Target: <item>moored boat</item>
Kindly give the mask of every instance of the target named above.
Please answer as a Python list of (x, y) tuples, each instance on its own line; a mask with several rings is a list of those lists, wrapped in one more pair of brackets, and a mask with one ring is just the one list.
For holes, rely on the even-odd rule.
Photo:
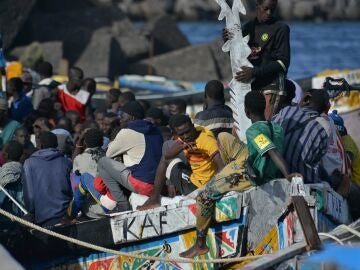
[[(195, 239), (195, 220), (196, 202), (192, 199), (184, 198), (176, 203), (145, 211), (134, 211), (110, 215), (98, 220), (93, 220), (65, 226), (54, 226), (52, 230), (68, 236), (94, 244), (123, 252), (129, 252), (133, 254), (173, 259), (172, 263), (165, 263), (160, 261), (122, 257), (113, 254), (96, 251), (69, 243), (39, 232), (21, 227), (1, 235), (1, 241), (10, 252), (28, 269), (100, 269), (154, 269), (219, 269), (228, 265), (226, 259), (247, 255), (258, 255), (271, 253), (288, 247), (294, 243), (302, 240), (294, 213), (285, 210), (290, 199), (289, 194), (290, 185), (286, 179), (278, 179), (259, 187), (255, 187), (242, 193), (231, 192), (216, 204), (216, 224), (212, 226), (207, 236), (207, 243), (210, 248), (208, 254), (199, 257), (203, 259), (225, 258), (224, 262), (220, 264), (205, 263), (201, 264), (191, 264), (179, 262), (177, 257), (180, 252), (190, 247)], [(350, 223), (350, 218), (346, 201), (324, 183), (316, 185), (306, 185), (305, 192), (305, 198), (309, 206), (318, 231), (326, 232), (334, 228), (337, 224)]]

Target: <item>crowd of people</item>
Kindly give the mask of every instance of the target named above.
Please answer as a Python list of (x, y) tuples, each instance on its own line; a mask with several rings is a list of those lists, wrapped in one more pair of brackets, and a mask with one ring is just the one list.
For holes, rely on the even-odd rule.
[[(150, 197), (138, 210), (144, 210), (160, 206), (160, 196), (187, 195), (198, 189), (197, 240), (194, 246), (180, 255), (184, 257), (191, 257), (208, 252), (205, 237), (214, 217), (214, 202), (230, 191), (243, 191), (253, 186), (262, 185), (275, 178), (284, 177), (290, 181), (294, 175), (301, 176), (305, 183), (327, 182), (331, 187), (348, 200), (353, 218), (359, 218), (358, 201), (360, 178), (360, 153), (355, 143), (347, 132), (342, 119), (336, 112), (328, 113), (330, 108), (329, 95), (323, 89), (305, 89), (303, 96), (298, 103), (294, 103), (296, 88), (293, 82), (284, 78), (289, 62), (287, 42), (284, 48), (277, 48), (287, 55), (278, 61), (271, 61), (237, 73), (236, 79), (243, 82), (256, 78), (252, 85), (254, 89), (245, 96), (245, 114), (253, 123), (246, 131), (246, 142), (241, 141), (236, 135), (232, 110), (226, 105), (223, 82), (215, 80), (208, 81), (204, 90), (204, 107), (192, 118), (186, 114), (187, 103), (181, 99), (170, 100), (159, 106), (154, 106), (143, 100), (137, 100), (132, 92), (114, 88), (108, 90), (106, 98), (106, 108), (95, 108), (92, 98), (96, 90), (96, 81), (91, 78), (85, 78), (82, 70), (76, 66), (69, 69), (67, 83), (61, 84), (52, 79), (52, 65), (44, 61), (40, 62), (35, 71), (23, 71), (8, 78), (5, 91), (0, 99), (0, 183), (16, 201), (23, 204), (28, 213), (24, 217), (41, 226), (47, 226), (103, 217), (107, 213), (131, 210), (129, 196), (132, 192)], [(258, 24), (270, 20), (276, 1), (258, 1)], [(24, 215), (5, 193), (0, 193), (0, 207), (17, 215)], [(276, 33), (283, 37), (289, 30), (282, 25), (277, 25)], [(266, 91), (262, 88), (275, 80), (274, 89)], [(267, 72), (273, 75), (274, 69), (283, 76), (266, 76)], [(273, 91), (281, 83), (281, 91)], [(229, 38), (229, 33), (224, 31), (225, 40)], [(2, 226), (6, 226), (6, 221), (1, 218)], [(254, 51), (254, 61), (258, 61)], [(257, 26), (252, 25), (247, 31)], [(272, 55), (273, 50), (266, 53)]]

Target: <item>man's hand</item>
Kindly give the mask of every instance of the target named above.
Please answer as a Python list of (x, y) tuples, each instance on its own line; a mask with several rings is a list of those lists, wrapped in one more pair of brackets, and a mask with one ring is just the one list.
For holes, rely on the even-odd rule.
[(222, 36), (224, 43), (229, 40), (232, 39), (233, 35), (231, 34), (227, 28), (223, 28), (222, 32)]
[(147, 199), (147, 201), (142, 205), (137, 207), (136, 209), (140, 211), (156, 208), (161, 206), (160, 201), (160, 197), (156, 196), (152, 196)]
[(168, 197), (173, 198), (177, 195), (176, 189), (174, 185), (171, 184), (167, 186), (167, 193)]
[(242, 70), (237, 72), (236, 71), (235, 79), (238, 81), (245, 83), (249, 83), (253, 77), (253, 71), (254, 69), (250, 67), (244, 66), (241, 67)]
[(186, 144), (178, 140), (177, 140), (171, 148), (167, 150), (164, 154), (165, 159), (169, 160), (174, 158), (185, 149), (187, 148)]

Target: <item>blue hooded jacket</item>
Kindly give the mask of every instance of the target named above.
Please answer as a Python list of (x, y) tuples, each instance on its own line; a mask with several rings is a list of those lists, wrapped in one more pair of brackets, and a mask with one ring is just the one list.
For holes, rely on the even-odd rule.
[(147, 183), (153, 184), (157, 167), (160, 161), (162, 153), (162, 148), (163, 140), (162, 135), (158, 127), (157, 127), (150, 122), (145, 120), (136, 120), (128, 123), (128, 128), (143, 134), (145, 138), (145, 151), (144, 155), (139, 164), (134, 165), (128, 168), (131, 172), (132, 176)]
[(24, 174), (23, 185), (25, 206), (30, 213), (34, 215), (35, 223), (44, 226), (49, 226), (57, 224), (66, 214), (67, 209), (72, 198), (72, 191), (69, 179), (69, 177), (72, 167), (72, 163), (60, 153), (57, 149), (51, 148), (39, 150), (32, 154), (30, 158), (25, 161), (24, 168)]

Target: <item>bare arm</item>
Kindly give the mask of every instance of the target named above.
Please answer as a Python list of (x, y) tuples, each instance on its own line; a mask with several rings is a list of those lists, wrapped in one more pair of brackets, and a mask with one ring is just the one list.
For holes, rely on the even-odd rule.
[(282, 156), (276, 148), (272, 148), (274, 149), (270, 149), (267, 153), (270, 157), (277, 167), (286, 178), (290, 177), (289, 176), (289, 174), (287, 168), (286, 162), (283, 158)]

